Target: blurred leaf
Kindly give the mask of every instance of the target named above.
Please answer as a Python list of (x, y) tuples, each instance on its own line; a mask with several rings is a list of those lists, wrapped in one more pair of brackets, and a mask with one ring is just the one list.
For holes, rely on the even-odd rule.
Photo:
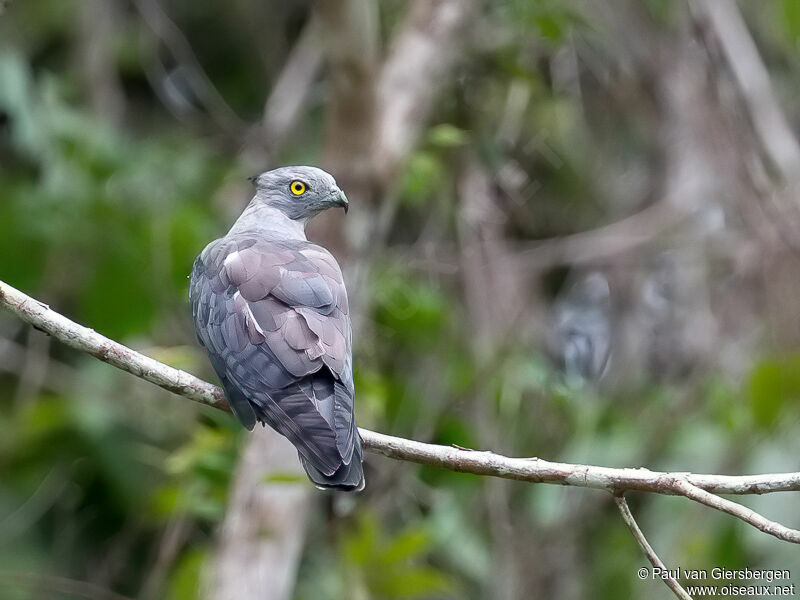
[(401, 187), (401, 196), (404, 202), (413, 205), (420, 205), (425, 200), (440, 193), (445, 184), (444, 173), (444, 166), (440, 159), (432, 152), (422, 150), (414, 153), (407, 163)]
[(490, 550), (481, 535), (480, 523), (474, 519), (470, 512), (470, 506), (464, 504), (465, 494), (458, 494), (449, 488), (447, 493), (435, 503), (429, 519), (432, 536), (439, 554), (446, 563), (456, 568), (468, 579), (476, 581), (486, 581), (491, 574), (492, 566)]
[(382, 562), (393, 563), (403, 560), (416, 558), (424, 552), (429, 546), (429, 535), (424, 529), (409, 529), (400, 533), (392, 539), (383, 552), (380, 558)]
[(428, 133), (428, 140), (431, 145), (446, 148), (462, 146), (469, 142), (469, 137), (467, 132), (452, 125), (448, 124), (440, 124), (430, 129)]
[(790, 38), (797, 44), (800, 39), (800, 3), (796, 0), (782, 0), (782, 22)]
[(753, 418), (757, 425), (764, 428), (770, 428), (775, 424), (784, 406), (789, 402), (796, 403), (800, 402), (800, 357), (792, 356), (764, 361), (754, 367), (750, 375), (749, 381), (747, 386)]
[(379, 595), (388, 598), (420, 598), (445, 593), (453, 587), (449, 579), (438, 570), (428, 567), (409, 567), (397, 573), (386, 573), (374, 578), (376, 580), (372, 588)]
[(186, 474), (193, 470), (214, 471), (226, 473), (233, 464), (233, 453), (235, 449), (235, 440), (227, 430), (200, 426), (194, 432), (191, 439), (168, 458), (166, 462), (166, 467), (169, 472), (176, 475)]
[(201, 597), (200, 588), (202, 582), (201, 578), (206, 571), (207, 551), (203, 549), (193, 549), (182, 555), (170, 578), (168, 587), (170, 600), (194, 600)]
[(287, 472), (285, 473), (275, 472), (270, 474), (261, 480), (265, 483), (303, 483), (307, 481), (307, 477), (303, 475), (294, 473)]
[(350, 532), (342, 539), (342, 545), (346, 556), (349, 561), (357, 565), (365, 565), (373, 555), (373, 551), (378, 543), (378, 524), (373, 514), (366, 512), (360, 516), (358, 523), (358, 527)]
[(414, 278), (398, 269), (387, 269), (374, 274), (372, 285), (374, 305), (378, 322), (391, 329), (396, 336), (412, 344), (433, 340), (445, 322), (447, 300), (438, 290), (428, 283)]
[(583, 25), (584, 21), (580, 14), (571, 8), (568, 3), (563, 3), (556, 0), (513, 0), (508, 2), (509, 18), (514, 27), (518, 27), (526, 25), (533, 28), (543, 38), (551, 42), (558, 43), (562, 41), (570, 29), (578, 25)]
[(371, 593), (379, 598), (418, 598), (448, 591), (453, 587), (451, 580), (442, 572), (430, 566), (418, 563), (429, 549), (429, 535), (423, 528), (412, 527), (391, 536), (382, 531), (380, 524), (372, 513), (366, 512), (359, 517), (358, 526), (347, 533), (342, 540), (342, 555), (348, 563), (348, 570), (355, 571), (355, 580), (366, 586)]

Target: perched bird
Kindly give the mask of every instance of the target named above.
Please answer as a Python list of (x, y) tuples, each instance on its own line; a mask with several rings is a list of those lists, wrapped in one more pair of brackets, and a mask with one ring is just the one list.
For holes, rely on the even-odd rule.
[(251, 178), (256, 188), (255, 196), (225, 237), (211, 242), (195, 261), (190, 280), (189, 297), (199, 342), (205, 347), (236, 417), (250, 431), (258, 420), (269, 425), (292, 442), (310, 479), (319, 487), (355, 491), (363, 489), (362, 448), (355, 421), (351, 331), (347, 295), (340, 268), (330, 252), (306, 239), (305, 228), (311, 218), (330, 207), (348, 208), (348, 201), (331, 175), (319, 169), (305, 166), (280, 168)]
[(568, 383), (578, 385), (599, 379), (606, 370), (611, 352), (610, 291), (608, 280), (602, 273), (596, 271), (585, 274), (571, 284), (567, 291), (557, 302), (555, 308), (555, 316), (549, 338), (550, 351), (555, 356), (562, 367)]

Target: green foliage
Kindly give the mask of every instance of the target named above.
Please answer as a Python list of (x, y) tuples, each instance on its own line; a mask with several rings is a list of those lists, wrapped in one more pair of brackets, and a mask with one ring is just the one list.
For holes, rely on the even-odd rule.
[(375, 315), (376, 322), (390, 335), (398, 341), (413, 344), (431, 342), (439, 335), (446, 324), (446, 317), (448, 313), (447, 299), (437, 288), (398, 269), (391, 268), (384, 270), (378, 270), (373, 276), (375, 280), (372, 284)]
[(192, 438), (174, 451), (164, 462), (166, 470), (172, 477), (154, 494), (152, 506), (155, 515), (165, 519), (181, 515), (186, 515), (214, 522), (218, 521), (223, 515), (231, 475), (235, 467), (238, 448), (236, 442), (237, 436), (232, 429), (200, 425), (192, 433)]
[(785, 28), (786, 33), (794, 43), (796, 47), (800, 41), (800, 4), (795, 0), (782, 0), (782, 22)]
[[(584, 463), (732, 473), (796, 470), (800, 441), (794, 430), (800, 392), (800, 356), (754, 352), (753, 364), (740, 380), (706, 365), (694, 365), (686, 377), (570, 387), (531, 343), (553, 316), (541, 297), (494, 353), (478, 351), (461, 272), (459, 196), (465, 167), (476, 163), (488, 170), (506, 221), (503, 241), (512, 251), (545, 238), (601, 227), (637, 211), (660, 193), (663, 182), (625, 197), (622, 179), (648, 178), (662, 157), (663, 112), (652, 81), (635, 82), (634, 66), (612, 58), (621, 40), (606, 40), (600, 23), (585, 22), (573, 3), (560, 0), (510, 0), (480, 4), (481, 21), (459, 61), (457, 76), (435, 100), (434, 114), (386, 195), (398, 202), (385, 255), (369, 256), (365, 288), (350, 291), (360, 297), (355, 366), (359, 425), (427, 441)], [(15, 1), (0, 19), (0, 276), (104, 334), (126, 341), (161, 361), (213, 377), (191, 331), (185, 302), (188, 271), (198, 251), (221, 232), (246, 194), (243, 175), (252, 174), (251, 135), (258, 138), (260, 111), (306, 18), (306, 3), (163, 3), (224, 99), (248, 126), (221, 125), (215, 110), (172, 115), (152, 89), (175, 64), (167, 43), (155, 39), (130, 6), (116, 14), (120, 27), (104, 49), (126, 101), (125, 115), (116, 122), (97, 108), (80, 50), (82, 1)], [(139, 597), (176, 522), (183, 532), (153, 597), (192, 600), (212, 567), (213, 548), (244, 434), (231, 417), (195, 407), (53, 343), (45, 382), (20, 371), (0, 375), (0, 598), (41, 598), (39, 590), (4, 585), (2, 573), (37, 573), (93, 582), (130, 598)], [(566, 488), (501, 482), (369, 456), (367, 491), (354, 497), (320, 496), (303, 553), (296, 594), (298, 599), (492, 598), (511, 571), (530, 596), (556, 596), (566, 580), (570, 597), (610, 598), (651, 596), (655, 584), (634, 577), (644, 558), (605, 496)], [(670, 498), (633, 497), (631, 507), (664, 559), (687, 566), (798, 567), (796, 557), (727, 518)], [(791, 117), (800, 23), (800, 1), (783, 0), (762, 11), (740, 2), (762, 53), (782, 76), (773, 81)], [(310, 92), (301, 121), (270, 162), (322, 164), (331, 81)], [(640, 10), (665, 36), (685, 23), (677, 2), (647, 0)], [(407, 1), (379, 2), (383, 46), (406, 15)], [(750, 506), (787, 523), (796, 518), (796, 499), (788, 495)], [(0, 339), (26, 345), (28, 332), (0, 315)], [(307, 486), (306, 477), (276, 471), (264, 481)], [(15, 369), (0, 346), (0, 366)], [(531, 253), (531, 272), (542, 274)]]
[(203, 581), (202, 577), (208, 570), (207, 552), (203, 549), (195, 549), (184, 554), (175, 568), (169, 583), (169, 600), (194, 600), (200, 596), (201, 588)]
[[(112, 126), (71, 102), (67, 80), (34, 71), (25, 55), (0, 48), (0, 112), (9, 121), (8, 136), (0, 135), (0, 267), (3, 279), (54, 303), (75, 318), (114, 338), (159, 337), (159, 326), (174, 313), (185, 315), (186, 277), (195, 255), (220, 228), (209, 199), (231, 171), (231, 165), (216, 158), (213, 149), (173, 128), (157, 136), (137, 136)], [(51, 571), (89, 580), (91, 564), (115, 570), (114, 587), (134, 593), (146, 576), (152, 546), (160, 539), (159, 528), (178, 516), (195, 520), (195, 527), (213, 526), (222, 515), (236, 455), (237, 435), (225, 416), (197, 425), (195, 414), (147, 386), (145, 395), (130, 386), (131, 379), (87, 358), (58, 350), (77, 385), (62, 381), (64, 391), (11, 401), (15, 384), (0, 379), (0, 480), (0, 523), (18, 513), (29, 517), (5, 532), (0, 524), (0, 564), (24, 572)], [(195, 598), (201, 551), (189, 552), (178, 562), (169, 587), (174, 598)], [(163, 339), (178, 346), (157, 348), (150, 354), (174, 364), (196, 366), (198, 352), (190, 336), (174, 338), (174, 330)], [(108, 566), (116, 547), (127, 563), (124, 569)]]
[(389, 537), (381, 530), (379, 522), (367, 511), (360, 516), (357, 526), (342, 536), (340, 551), (345, 561), (344, 568), (347, 573), (348, 589), (353, 590), (353, 597), (369, 597), (379, 599), (404, 598), (420, 598), (444, 594), (453, 588), (452, 584), (444, 573), (432, 567), (416, 564), (424, 556), (430, 545), (429, 535), (424, 528), (408, 528)]
[(577, 12), (570, 7), (568, 3), (557, 0), (511, 0), (503, 4), (506, 4), (512, 20), (525, 31), (534, 30), (542, 39), (554, 44), (562, 41), (574, 27), (582, 25), (584, 21)]
[(444, 123), (433, 127), (428, 131), (426, 143), (413, 153), (405, 166), (405, 171), (399, 183), (400, 195), (404, 202), (409, 205), (430, 210), (432, 204), (446, 200), (451, 192), (448, 180), (448, 161), (453, 152), (467, 144), (470, 139), (469, 133), (451, 124)]
[[(37, 175), (20, 181), (14, 172), (0, 167), (0, 185), (9, 189), (0, 210), (0, 271), (20, 286), (34, 289), (42, 285), (42, 276), (59, 282), (78, 308), (76, 317), (115, 338), (143, 330), (152, 324), (160, 304), (186, 287), (185, 278), (194, 256), (214, 231), (212, 215), (205, 207), (209, 190), (220, 184), (226, 167), (216, 164), (212, 156), (191, 140), (174, 137), (156, 141), (131, 139), (64, 103), (60, 86), (53, 80), (34, 81), (18, 55), (0, 53), (0, 110), (7, 112), (13, 123), (12, 149), (29, 159)], [(18, 247), (31, 250), (19, 254)]]
[(787, 356), (763, 361), (754, 367), (749, 378), (747, 389), (753, 419), (758, 426), (764, 428), (771, 428), (775, 425), (785, 406), (790, 405), (795, 411), (800, 401), (800, 356)]

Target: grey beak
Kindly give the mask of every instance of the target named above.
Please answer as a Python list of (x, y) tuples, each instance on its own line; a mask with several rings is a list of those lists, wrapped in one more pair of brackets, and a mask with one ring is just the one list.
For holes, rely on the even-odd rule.
[(336, 205), (341, 206), (344, 210), (347, 215), (349, 207), (349, 203), (346, 196), (343, 191), (339, 190), (339, 193), (336, 201)]

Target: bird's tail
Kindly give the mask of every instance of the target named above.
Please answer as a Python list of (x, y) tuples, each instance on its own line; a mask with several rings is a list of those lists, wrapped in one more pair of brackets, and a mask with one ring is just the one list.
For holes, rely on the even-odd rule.
[(360, 491), (364, 489), (365, 483), (362, 461), (362, 452), (360, 440), (356, 433), (356, 442), (351, 460), (349, 464), (344, 464), (337, 469), (334, 473), (329, 476), (325, 475), (317, 469), (306, 459), (301, 455), (299, 455), (304, 468), (308, 476), (315, 485), (322, 489), (330, 489), (344, 491)]

